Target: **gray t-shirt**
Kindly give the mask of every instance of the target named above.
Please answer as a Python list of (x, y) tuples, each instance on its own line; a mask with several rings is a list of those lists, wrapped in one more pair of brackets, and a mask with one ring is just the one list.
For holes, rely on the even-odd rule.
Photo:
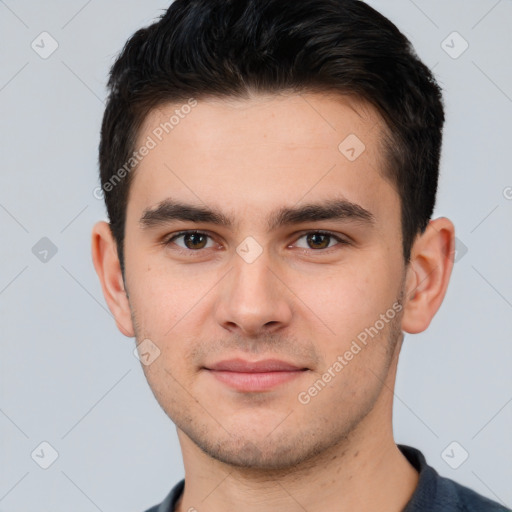
[[(424, 456), (420, 451), (412, 447), (404, 445), (397, 445), (407, 459), (419, 473), (419, 479), (418, 484), (412, 497), (402, 512), (510, 512), (511, 510), (450, 479), (440, 476), (435, 469), (428, 465)], [(181, 480), (172, 490), (162, 503), (151, 508), (145, 512), (174, 512), (174, 508), (184, 489), (184, 480)]]

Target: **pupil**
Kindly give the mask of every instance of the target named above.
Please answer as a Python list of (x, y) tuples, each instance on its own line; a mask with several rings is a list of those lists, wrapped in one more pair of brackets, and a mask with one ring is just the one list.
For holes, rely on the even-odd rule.
[[(190, 233), (185, 236), (185, 242), (186, 246), (190, 249), (196, 249), (204, 247), (205, 236), (201, 234), (197, 233)], [(199, 242), (198, 242), (197, 238), (198, 239), (202, 239), (202, 245), (200, 240)], [(196, 245), (199, 244), (200, 246)]]
[[(316, 245), (317, 246), (313, 248), (318, 248), (318, 244), (319, 245), (323, 248), (327, 247), (329, 239), (329, 237), (330, 236), (322, 234), (317, 233), (308, 235), (308, 244), (315, 246)], [(323, 238), (323, 244), (322, 242), (319, 238)]]

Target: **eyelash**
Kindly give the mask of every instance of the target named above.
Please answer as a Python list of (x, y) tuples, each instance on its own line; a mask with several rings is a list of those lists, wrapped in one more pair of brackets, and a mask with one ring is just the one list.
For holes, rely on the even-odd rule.
[[(313, 230), (302, 233), (296, 240), (299, 240), (311, 234), (315, 234), (327, 236), (337, 241), (338, 244), (323, 249), (299, 248), (299, 250), (325, 254), (329, 253), (339, 245), (348, 245), (351, 243), (329, 231), (317, 230)], [(196, 230), (186, 230), (175, 233), (171, 236), (166, 238), (161, 243), (166, 247), (172, 244), (177, 239), (189, 234), (196, 234), (205, 236), (213, 240), (212, 236), (205, 232)], [(199, 249), (195, 250), (191, 249), (185, 249), (177, 245), (175, 250), (193, 257), (195, 252), (198, 254), (207, 249)]]

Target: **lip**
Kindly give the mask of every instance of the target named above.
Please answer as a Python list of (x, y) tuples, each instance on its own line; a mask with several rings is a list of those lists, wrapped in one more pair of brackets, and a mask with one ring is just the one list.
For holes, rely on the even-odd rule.
[(219, 381), (230, 387), (242, 392), (258, 392), (267, 391), (301, 376), (308, 369), (303, 367), (299, 367), (291, 363), (275, 359), (269, 359), (258, 361), (248, 361), (241, 359), (231, 359), (212, 364), (204, 369), (210, 373)]
[(283, 372), (304, 370), (306, 368), (302, 368), (290, 363), (275, 359), (268, 359), (257, 361), (248, 361), (237, 358), (218, 362), (208, 366), (206, 369), (218, 371), (225, 371), (247, 373)]

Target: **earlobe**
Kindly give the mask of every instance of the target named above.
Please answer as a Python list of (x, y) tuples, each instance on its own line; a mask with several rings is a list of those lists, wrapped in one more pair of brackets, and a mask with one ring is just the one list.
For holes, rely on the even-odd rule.
[(409, 333), (418, 333), (425, 330), (438, 310), (445, 296), (453, 266), (455, 236), (453, 223), (448, 218), (440, 218), (429, 222), (425, 232), (418, 236), (413, 245), (411, 252), (411, 259), (408, 266), (404, 302), (404, 314), (402, 320), (402, 329)]
[(92, 255), (93, 263), (101, 284), (103, 293), (108, 306), (114, 317), (118, 328), (124, 336), (131, 337), (135, 336), (131, 318), (131, 314), (128, 299), (123, 280), (115, 241), (108, 223), (102, 221), (94, 225), (92, 232)]

